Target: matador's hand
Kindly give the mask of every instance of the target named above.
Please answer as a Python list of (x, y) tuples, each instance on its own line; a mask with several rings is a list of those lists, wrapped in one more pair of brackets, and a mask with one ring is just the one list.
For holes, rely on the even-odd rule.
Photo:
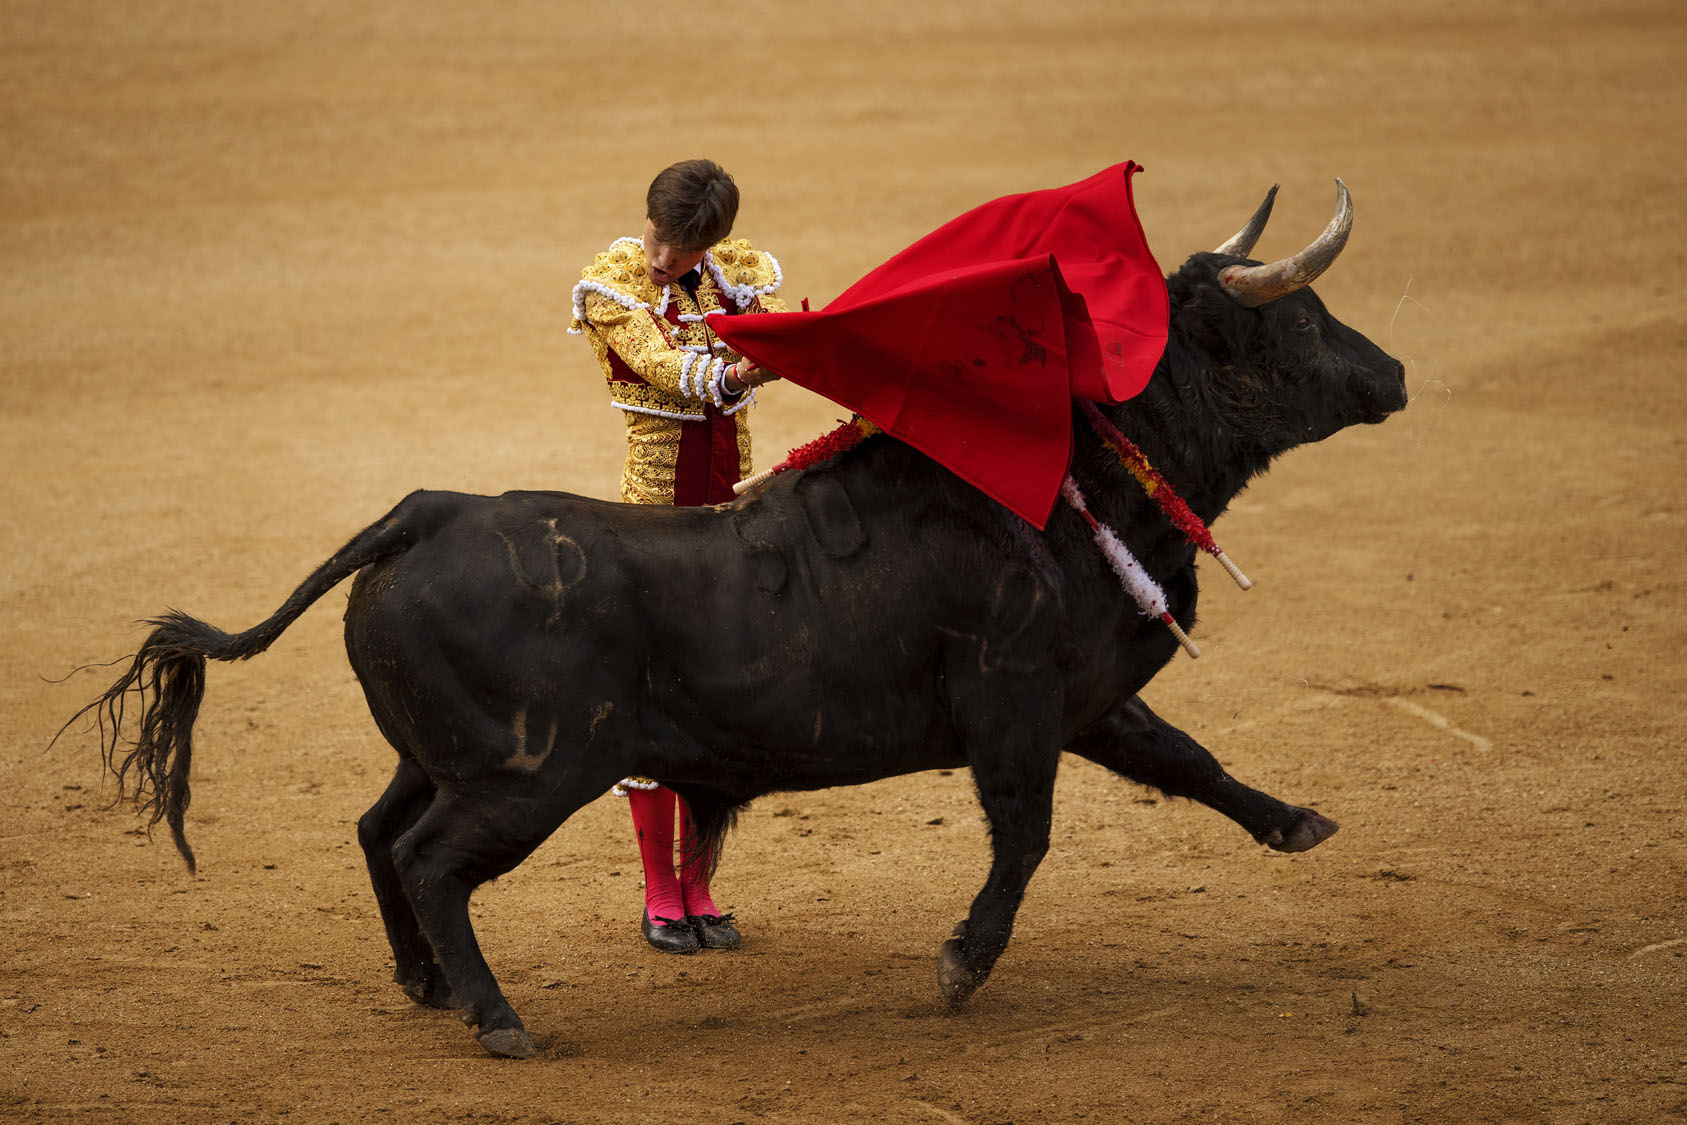
[(782, 377), (749, 359), (743, 359), (729, 366), (724, 380), (725, 388), (730, 392), (735, 394), (752, 387), (778, 380)]

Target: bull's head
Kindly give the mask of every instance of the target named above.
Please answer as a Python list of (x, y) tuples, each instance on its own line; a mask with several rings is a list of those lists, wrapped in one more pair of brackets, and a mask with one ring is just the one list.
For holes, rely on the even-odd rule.
[(1332, 264), (1345, 245), (1353, 219), (1351, 197), (1339, 178), (1336, 214), (1319, 238), (1294, 256), (1263, 264), (1248, 258), (1269, 217), (1277, 189), (1273, 187), (1246, 226), (1210, 254), (1196, 254), (1169, 282), (1174, 305), (1173, 328), (1206, 369), (1205, 390), (1222, 405), (1230, 423), (1257, 441), (1268, 456), (1304, 442), (1319, 440), (1350, 424), (1379, 422), (1406, 405), (1403, 366), (1364, 336), (1336, 320), (1308, 286)]

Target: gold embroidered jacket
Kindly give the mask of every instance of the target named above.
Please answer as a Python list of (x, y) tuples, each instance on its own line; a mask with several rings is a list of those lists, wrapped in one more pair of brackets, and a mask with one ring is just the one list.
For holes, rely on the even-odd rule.
[(783, 279), (777, 260), (742, 240), (723, 240), (705, 254), (695, 298), (679, 285), (658, 286), (649, 279), (642, 240), (622, 237), (597, 256), (574, 289), (572, 333), (587, 337), (607, 381), (613, 405), (625, 414), (629, 452), (622, 477), (622, 499), (634, 503), (685, 504), (717, 503), (732, 499), (731, 485), (752, 470), (746, 410), (754, 402), (755, 390), (739, 396), (727, 395), (722, 385), (725, 367), (738, 358), (708, 327), (710, 317), (785, 310), (775, 295)]

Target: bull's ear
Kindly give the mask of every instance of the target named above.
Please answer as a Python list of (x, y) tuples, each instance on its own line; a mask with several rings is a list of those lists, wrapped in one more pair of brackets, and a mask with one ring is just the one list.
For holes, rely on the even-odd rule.
[(1337, 178), (1338, 197), (1335, 214), (1323, 233), (1299, 254), (1264, 265), (1226, 267), (1218, 273), (1220, 284), (1237, 302), (1248, 308), (1255, 308), (1306, 287), (1331, 265), (1344, 247), (1351, 229), (1353, 214), (1351, 199), (1344, 182)]
[(1212, 253), (1246, 258), (1250, 256), (1270, 216), (1279, 185), (1274, 184), (1254, 214), (1238, 232), (1215, 249)]

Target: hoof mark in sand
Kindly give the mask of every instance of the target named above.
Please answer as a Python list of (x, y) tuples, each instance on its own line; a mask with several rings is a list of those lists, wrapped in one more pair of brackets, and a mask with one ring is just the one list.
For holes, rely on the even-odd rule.
[(768, 1018), (777, 1023), (785, 1024), (817, 1019), (835, 1019), (843, 1016), (859, 1014), (867, 1009), (865, 1005), (853, 1000), (829, 1001), (807, 1004), (768, 1013)]
[(981, 1045), (991, 1048), (1002, 1047), (1030, 1040), (1051, 1039), (1058, 1036), (1078, 1034), (1099, 1029), (1115, 1029), (1126, 1026), (1143, 1023), (1173, 1014), (1177, 1009), (1168, 1007), (1126, 1017), (1099, 1015), (1071, 1021), (1025, 1028), (987, 1041)]

